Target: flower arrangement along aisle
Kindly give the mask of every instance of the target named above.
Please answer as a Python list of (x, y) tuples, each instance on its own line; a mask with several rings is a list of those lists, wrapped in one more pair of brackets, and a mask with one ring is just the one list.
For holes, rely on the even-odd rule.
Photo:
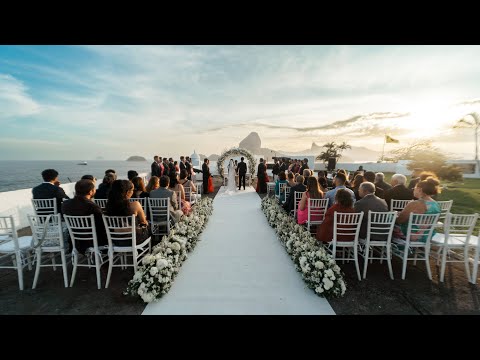
[(298, 225), (292, 217), (287, 214), (274, 198), (265, 197), (262, 201), (261, 207), (267, 218), (268, 223), (274, 228), (279, 238), (294, 262), (296, 270), (302, 273), (302, 277), (308, 287), (314, 290), (316, 294), (322, 297), (334, 297), (343, 296), (346, 290), (346, 285), (340, 268), (331, 255), (327, 253), (323, 246), (316, 240), (304, 226)]
[(134, 275), (133, 279), (129, 281), (127, 289), (124, 293), (126, 295), (139, 296), (147, 303), (157, 300), (162, 296), (168, 292), (184, 260), (187, 259), (187, 252), (191, 252), (195, 247), (201, 233), (205, 227), (209, 217), (212, 213), (213, 209), (213, 200), (209, 198), (201, 198), (192, 208), (192, 212), (187, 216), (182, 216), (180, 221), (171, 229), (169, 235), (163, 237), (161, 242), (153, 248), (151, 253), (144, 256), (142, 260), (142, 264)]

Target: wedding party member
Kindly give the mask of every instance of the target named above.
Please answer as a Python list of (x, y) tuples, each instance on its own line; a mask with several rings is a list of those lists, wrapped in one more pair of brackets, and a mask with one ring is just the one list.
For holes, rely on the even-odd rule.
[(285, 200), (285, 191), (284, 189), (282, 193), (280, 193), (280, 184), (288, 184), (288, 181), (287, 183), (285, 172), (281, 172), (278, 176), (278, 179), (275, 184), (275, 195), (280, 197), (279, 199), (280, 203), (283, 203)]
[(206, 158), (205, 157), (204, 162), (202, 165), (203, 181), (203, 186), (204, 194), (208, 194), (209, 192), (209, 180), (211, 176), (208, 164), (208, 159)]
[(170, 215), (174, 218), (175, 222), (178, 222), (183, 214), (183, 212), (178, 209), (177, 197), (175, 192), (169, 189), (170, 179), (168, 176), (165, 175), (160, 178), (160, 188), (157, 189), (150, 192), (150, 198), (166, 198), (170, 199)]
[(192, 178), (191, 177), (193, 172), (192, 167), (190, 160), (190, 156), (189, 158), (187, 155), (185, 163), (185, 168), (187, 172), (187, 178), (188, 180), (192, 180)]
[(161, 176), (161, 168), (160, 170), (158, 155), (155, 155), (154, 158), (154, 160), (151, 165), (151, 176), (157, 176), (157, 177)]
[(279, 165), (278, 160), (275, 159), (272, 171), (273, 182), (277, 180), (277, 177), (280, 171), (280, 169)]
[(174, 161), (174, 165), (176, 174), (178, 175), (180, 172), (180, 168), (177, 161)]
[[(111, 191), (110, 191), (106, 207), (106, 214), (109, 216), (126, 216), (135, 215), (136, 243), (139, 244), (146, 240), (151, 235), (146, 216), (140, 203), (137, 201), (130, 202), (129, 199), (131, 198), (134, 191), (134, 186), (132, 182), (128, 180), (115, 180), (112, 185)], [(116, 244), (114, 240), (114, 245), (119, 246), (130, 246), (124, 242), (126, 241), (121, 241)]]
[[(366, 181), (360, 184), (359, 189), (359, 195), (361, 199), (355, 202), (354, 206), (355, 212), (364, 212), (364, 214), (360, 231), (360, 238), (365, 239), (367, 234), (367, 229), (369, 213), (370, 209), (373, 212), (388, 212), (389, 208), (384, 200), (375, 195), (375, 185), (371, 182)], [(373, 240), (384, 240), (384, 235), (377, 235), (373, 234), (372, 237)]]
[[(308, 159), (306, 158), (303, 159), (303, 164), (298, 172), (303, 173), (305, 169), (309, 169), (308, 163)], [(305, 178), (305, 175), (304, 176)]]
[[(354, 202), (351, 193), (345, 188), (341, 188), (336, 191), (335, 196), (334, 203), (327, 211), (323, 223), (317, 227), (316, 235), (316, 239), (323, 242), (331, 242), (333, 239), (334, 217), (335, 211), (341, 213), (353, 213), (356, 211), (353, 207)], [(337, 238), (338, 241), (354, 241), (353, 235), (338, 235)], [(353, 227), (356, 225), (352, 225)]]
[(180, 157), (179, 172), (178, 170), (179, 174), (182, 170), (186, 169), (185, 158), (186, 157), (182, 156)]
[[(317, 179), (314, 177), (309, 177), (308, 180), (306, 190), (303, 194), (301, 199), (298, 205), (297, 216), (297, 224), (305, 224), (308, 220), (308, 209), (309, 203), (308, 199), (320, 199), (324, 198), (324, 194), (320, 189)], [(320, 220), (315, 217), (314, 216), (311, 220), (315, 221)]]
[[(62, 204), (62, 213), (66, 215), (75, 216), (88, 216), (93, 214), (98, 244), (99, 246), (108, 245), (108, 242), (104, 224), (102, 217), (102, 210), (92, 199), (96, 192), (94, 183), (86, 179), (78, 181), (75, 185), (75, 196), (73, 199), (67, 200)], [(93, 247), (93, 240), (88, 241), (86, 240), (76, 242), (76, 250), (83, 254), (89, 247)]]
[[(418, 199), (407, 204), (405, 208), (400, 212), (396, 221), (399, 226), (401, 233), (398, 233), (398, 228), (395, 229), (394, 237), (398, 237), (405, 238), (408, 228), (408, 222), (410, 213), (421, 214), (438, 214), (442, 212), (439, 204), (431, 197), (440, 193), (439, 185), (440, 185), (439, 181), (432, 177), (430, 177), (425, 180), (418, 182), (414, 189), (414, 196)], [(426, 241), (427, 235), (422, 235), (417, 238), (412, 238), (413, 241)]]
[(107, 173), (104, 177), (102, 182), (99, 186), (94, 196), (97, 199), (106, 199), (108, 198), (108, 194), (111, 188), (112, 183), (117, 179), (113, 173)]
[(391, 189), (385, 192), (385, 201), (389, 207), (392, 199), (401, 200), (411, 200), (414, 198), (413, 191), (405, 186), (407, 179), (403, 174), (394, 174), (391, 179), (391, 183), (392, 187)]
[(265, 166), (263, 158), (260, 158), (258, 167), (257, 168), (257, 190), (255, 190), (259, 193), (265, 193), (267, 192), (266, 171), (266, 166)]
[(244, 191), (245, 189), (246, 176), (247, 170), (247, 166), (245, 162), (244, 161), (244, 157), (241, 157), (241, 160), (237, 167), (239, 176), (239, 190), (241, 190), (242, 183), (243, 185)]
[(41, 184), (33, 188), (32, 191), (33, 199), (49, 199), (56, 198), (57, 202), (57, 211), (61, 214), (61, 206), (63, 199), (69, 199), (64, 190), (60, 187), (60, 183), (58, 179), (58, 172), (53, 169), (45, 169), (41, 174), (44, 182)]

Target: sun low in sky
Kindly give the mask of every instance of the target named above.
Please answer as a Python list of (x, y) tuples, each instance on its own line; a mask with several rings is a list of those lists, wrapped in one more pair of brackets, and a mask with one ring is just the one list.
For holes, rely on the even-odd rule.
[(258, 132), (262, 140), (262, 146), (282, 151), (299, 151), (310, 147), (312, 142), (319, 144), (334, 140), (381, 151), (385, 133), (399, 140), (402, 147), (417, 139), (428, 139), (441, 149), (464, 158), (473, 158), (474, 144), (473, 132), (466, 129), (452, 129), (455, 122), (470, 112), (480, 110), (480, 46), (211, 46), (0, 46), (0, 159), (94, 159), (98, 156), (108, 159), (124, 159), (133, 154), (148, 156), (156, 154), (166, 156), (192, 153), (193, 149), (202, 154), (220, 153), (223, 149), (236, 145), (252, 131)]

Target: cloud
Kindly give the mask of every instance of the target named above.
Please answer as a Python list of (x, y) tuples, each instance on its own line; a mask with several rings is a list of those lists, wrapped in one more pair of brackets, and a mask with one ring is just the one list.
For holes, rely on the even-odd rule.
[(7, 74), (0, 74), (0, 121), (6, 119), (26, 116), (40, 112), (41, 108), (39, 104), (31, 98), (31, 97), (28, 93), (28, 88), (23, 83), (12, 76)]

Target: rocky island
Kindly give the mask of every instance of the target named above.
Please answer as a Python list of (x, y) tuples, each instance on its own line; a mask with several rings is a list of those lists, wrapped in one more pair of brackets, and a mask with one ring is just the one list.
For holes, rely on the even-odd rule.
[(147, 161), (144, 157), (140, 156), (131, 156), (125, 161)]

